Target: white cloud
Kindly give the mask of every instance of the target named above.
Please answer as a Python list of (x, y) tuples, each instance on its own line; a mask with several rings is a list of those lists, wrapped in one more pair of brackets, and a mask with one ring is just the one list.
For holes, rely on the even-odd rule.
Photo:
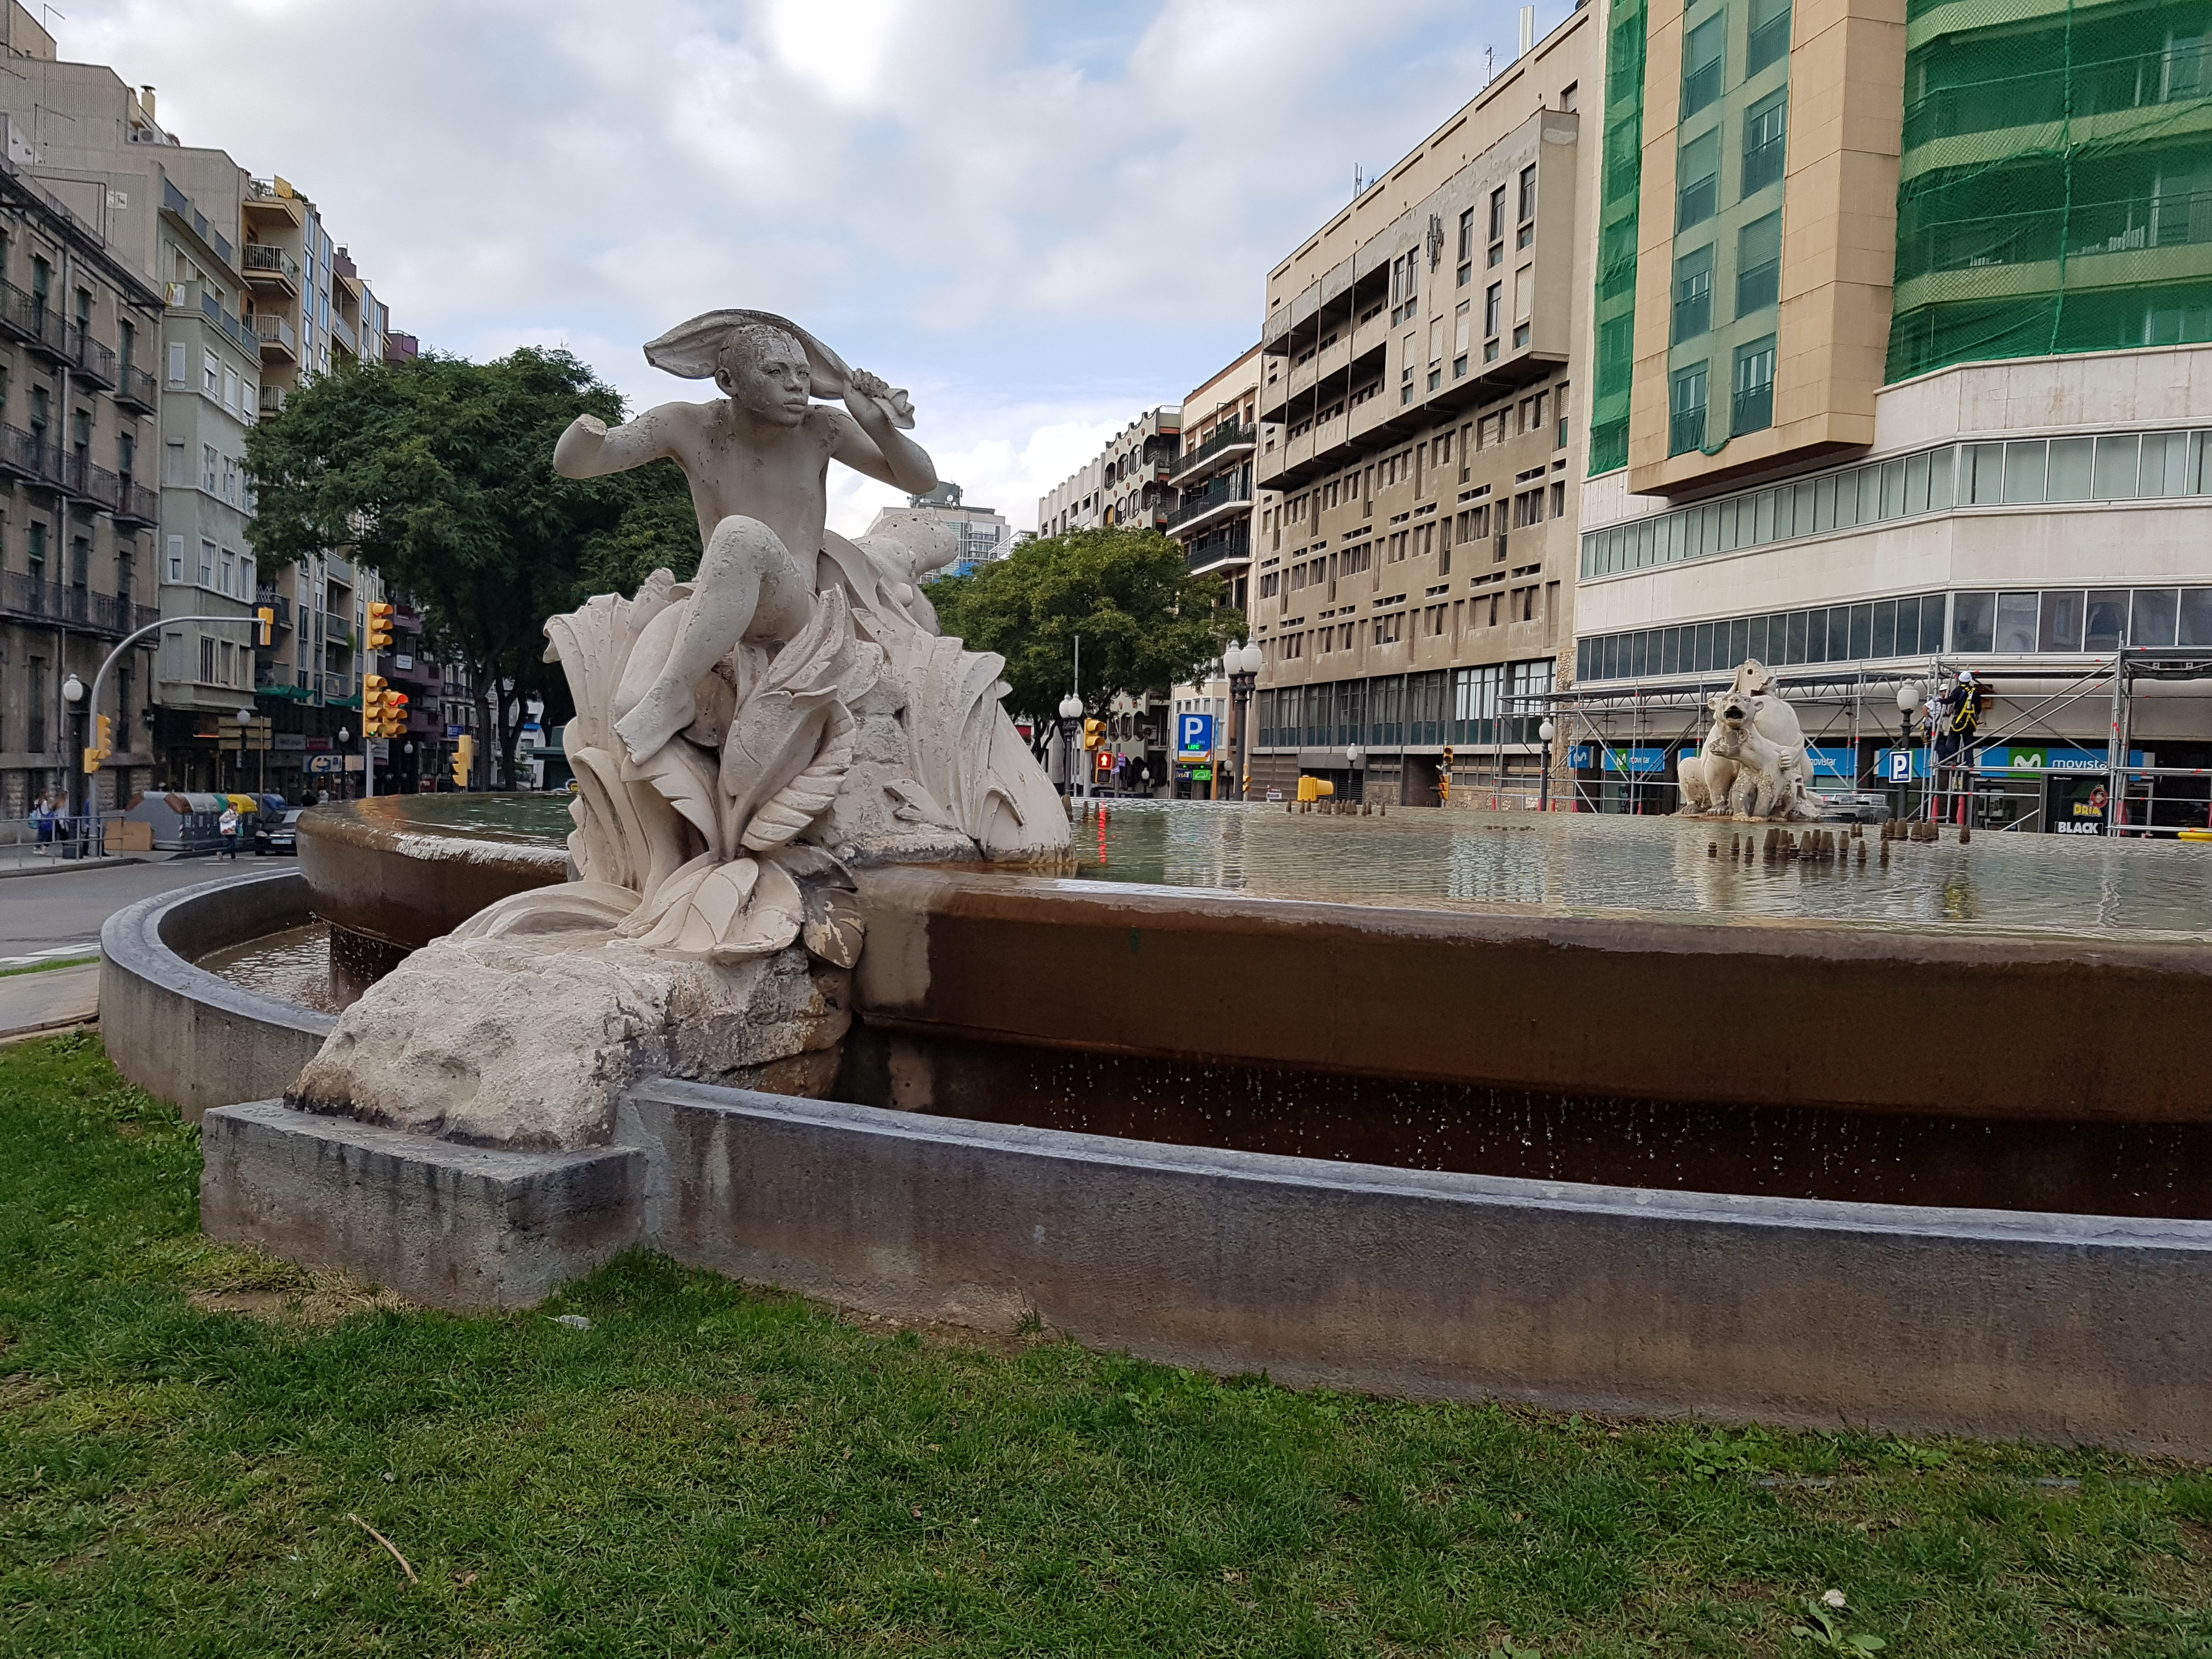
[[(281, 172), (313, 198), (405, 330), (438, 348), (478, 356), (526, 342), (566, 342), (635, 402), (698, 394), (644, 366), (638, 343), (712, 305), (750, 304), (798, 316), (854, 360), (913, 388), (943, 472), (1026, 526), (1038, 495), (1143, 406), (1178, 400), (1256, 332), (1266, 270), (1348, 196), (1352, 165), (1386, 166), (1476, 88), (1486, 41), (1510, 57), (1516, 8), (1507, 0), (1373, 0), (1350, 14), (1335, 0), (1164, 0), (1123, 9), (981, 0), (388, 0), (366, 9), (305, 0), (75, 0), (58, 28), (64, 52), (160, 87), (162, 120), (190, 143), (222, 146), (257, 175)], [(872, 511), (872, 485), (842, 489), (838, 522)]]

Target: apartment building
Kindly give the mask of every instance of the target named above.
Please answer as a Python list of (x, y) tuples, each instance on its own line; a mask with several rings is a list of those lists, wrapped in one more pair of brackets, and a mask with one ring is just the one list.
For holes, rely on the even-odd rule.
[(1164, 529), (1183, 546), (1191, 573), (1220, 576), (1228, 587), (1230, 601), (1243, 609), (1248, 602), (1253, 517), (1259, 494), (1254, 487), (1261, 355), (1255, 344), (1184, 398), (1181, 444), (1166, 480), (1178, 497)]
[(1447, 750), (1457, 786), (1537, 789), (1543, 762), (1534, 714), (1571, 645), (1577, 463), (1585, 446), (1577, 364), (1588, 332), (1598, 145), (1584, 143), (1579, 106), (1601, 70), (1601, 27), (1594, 11), (1577, 9), (1269, 274), (1261, 340), (1255, 486), (1274, 499), (1257, 512), (1249, 609), (1266, 659), (1254, 713), (1253, 790), (1289, 787), (1301, 772), (1331, 777), (1340, 792), (1413, 804), (1437, 802)]
[[(2151, 750), (2157, 764), (2203, 765), (2212, 727), (2197, 665), (2212, 658), (2212, 284), (2203, 260), (2212, 234), (2212, 8), (2089, 3), (1996, 15), (1961, 3), (1900, 9), (1859, 0), (1620, 0), (1610, 9), (1602, 220), (1594, 295), (1597, 372), (1577, 592), (1577, 690), (1561, 712), (1601, 782), (1605, 744), (1629, 744), (1656, 778), (1698, 726), (1703, 691), (1747, 655), (1780, 667), (1839, 781), (1925, 765), (1897, 731), (1896, 690), (1971, 665), (1996, 693), (1982, 735), (2008, 761), (2027, 749), (2103, 759), (2110, 742)], [(2031, 775), (2007, 820), (2057, 827)]]
[[(141, 480), (141, 464), (154, 450), (156, 402), (152, 362), (161, 332), (161, 301), (147, 280), (111, 252), (95, 230), (10, 161), (0, 163), (0, 815), (17, 818), (48, 792), (67, 794), (94, 715), (112, 720), (114, 756), (92, 784), (110, 804), (147, 780), (151, 757), (140, 712), (147, 696), (152, 642), (122, 657), (93, 703), (90, 695), (101, 665), (128, 635), (157, 620), (153, 598), (157, 496)], [(73, 706), (64, 691), (73, 679), (86, 695)]]
[(1072, 531), (1118, 526), (1164, 530), (1178, 499), (1169, 480), (1179, 447), (1182, 410), (1179, 405), (1159, 405), (1134, 419), (1102, 448), (1102, 453), (1038, 501), (1038, 533), (1042, 536), (1064, 534)]
[[(281, 178), (254, 179), (223, 150), (185, 144), (160, 125), (153, 89), (129, 87), (108, 66), (61, 60), (52, 37), (12, 0), (9, 72), (0, 82), (10, 155), (162, 296), (158, 332), (126, 342), (158, 382), (160, 434), (158, 593), (164, 617), (155, 672), (136, 685), (156, 761), (152, 781), (183, 789), (235, 786), (240, 709), (248, 710), (252, 778), (293, 792), (357, 737), (361, 665), (356, 653), (367, 604), (382, 594), (374, 578), (341, 558), (258, 569), (246, 532), (254, 510), (245, 469), (246, 431), (279, 409), (303, 377), (387, 356), (394, 348), (388, 313), (330, 235), (313, 203)], [(263, 603), (277, 612), (273, 641), (257, 647), (249, 620)]]

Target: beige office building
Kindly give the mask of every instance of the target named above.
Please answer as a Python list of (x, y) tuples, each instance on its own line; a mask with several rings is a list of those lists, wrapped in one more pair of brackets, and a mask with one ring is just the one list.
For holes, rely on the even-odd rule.
[(1389, 802), (1433, 803), (1448, 750), (1456, 798), (1540, 793), (1542, 761), (1534, 713), (1571, 643), (1576, 498), (1585, 438), (1578, 361), (1587, 334), (1598, 146), (1586, 142), (1581, 106), (1599, 80), (1602, 45), (1597, 14), (1577, 9), (1268, 275), (1255, 485), (1276, 499), (1257, 514), (1250, 610), (1266, 662), (1255, 704), (1253, 789), (1288, 788), (1302, 771)]

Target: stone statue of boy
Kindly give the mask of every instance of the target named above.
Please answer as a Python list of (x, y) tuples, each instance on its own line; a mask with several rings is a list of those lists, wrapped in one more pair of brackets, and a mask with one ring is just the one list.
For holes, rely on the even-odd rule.
[[(918, 495), (937, 485), (932, 458), (899, 428), (914, 423), (906, 396), (866, 371), (854, 371), (804, 330), (769, 313), (726, 309), (696, 317), (645, 346), (647, 361), (680, 376), (714, 379), (726, 401), (665, 404), (611, 430), (593, 416), (578, 416), (556, 445), (554, 468), (566, 477), (600, 477), (665, 457), (676, 460), (689, 477), (705, 550), (667, 651), (635, 653), (617, 690), (615, 730), (633, 763), (643, 763), (697, 717), (694, 689), (740, 641), (787, 641), (811, 617), (825, 534), (827, 465), (833, 458), (871, 477)], [(845, 411), (811, 402), (814, 395), (843, 399)]]

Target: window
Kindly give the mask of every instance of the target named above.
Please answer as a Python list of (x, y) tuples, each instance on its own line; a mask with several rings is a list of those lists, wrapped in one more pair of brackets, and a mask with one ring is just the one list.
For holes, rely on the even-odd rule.
[(1502, 283), (1492, 283), (1486, 292), (1483, 331), (1486, 338), (1494, 338), (1500, 331), (1502, 319), (1503, 287)]
[(1731, 433), (1735, 435), (1764, 429), (1772, 426), (1775, 339), (1771, 335), (1736, 349), (1735, 358), (1735, 386), (1731, 415)]
[(1675, 371), (1671, 383), (1670, 455), (1703, 449), (1705, 436), (1707, 398), (1707, 364), (1702, 363)]
[(202, 635), (199, 639), (199, 668), (198, 679), (204, 684), (215, 684), (216, 679), (216, 641), (212, 636)]
[(220, 554), (220, 591), (228, 595), (235, 595), (235, 556), (230, 550), (222, 550)]
[(204, 352), (204, 374), (202, 390), (210, 398), (220, 399), (222, 368), (220, 361), (214, 352)]
[(170, 385), (181, 387), (185, 384), (187, 377), (187, 355), (185, 344), (180, 341), (169, 343), (167, 353), (167, 379)]
[(1683, 145), (1680, 154), (1676, 230), (1680, 232), (1712, 217), (1718, 209), (1719, 132), (1717, 128)]
[(29, 526), (28, 538), (28, 570), (34, 581), (43, 578), (46, 562), (47, 527), (43, 524), (33, 522)]
[(1790, 48), (1791, 15), (1790, 0), (1751, 0), (1745, 70), (1747, 78), (1786, 56)]
[(1454, 378), (1459, 378), (1466, 374), (1472, 326), (1472, 301), (1462, 301), (1456, 306), (1454, 315)]
[(1775, 306), (1778, 301), (1783, 215), (1778, 210), (1743, 226), (1738, 235), (1735, 315), (1743, 317)]
[(204, 588), (212, 588), (215, 584), (217, 549), (213, 542), (203, 540), (199, 556), (198, 585)]
[(219, 476), (220, 459), (218, 452), (213, 446), (203, 445), (202, 485), (210, 495), (219, 493)]
[(1474, 242), (1474, 210), (1470, 208), (1462, 211), (1459, 217), (1456, 258), (1463, 263), (1472, 258)]
[(1525, 224), (1533, 220), (1536, 213), (1537, 169), (1533, 164), (1521, 170), (1518, 183), (1517, 222)]
[(69, 585), (82, 590), (88, 587), (89, 564), (91, 544), (88, 537), (72, 537), (70, 550)]
[(1675, 262), (1672, 341), (1677, 343), (1697, 338), (1710, 331), (1713, 247), (1709, 245), (1679, 257)]
[(1714, 103), (1720, 97), (1726, 34), (1726, 14), (1721, 11), (1690, 30), (1684, 44), (1684, 66), (1680, 116), (1684, 120)]
[(1488, 240), (1496, 241), (1503, 237), (1505, 227), (1505, 205), (1506, 190), (1503, 185), (1493, 190), (1490, 201), (1488, 228)]
[(167, 562), (165, 580), (179, 585), (185, 581), (185, 538), (180, 535), (170, 535), (167, 539)]
[(1787, 103), (1786, 88), (1757, 102), (1746, 112), (1739, 197), (1747, 198), (1783, 179), (1784, 168)]

